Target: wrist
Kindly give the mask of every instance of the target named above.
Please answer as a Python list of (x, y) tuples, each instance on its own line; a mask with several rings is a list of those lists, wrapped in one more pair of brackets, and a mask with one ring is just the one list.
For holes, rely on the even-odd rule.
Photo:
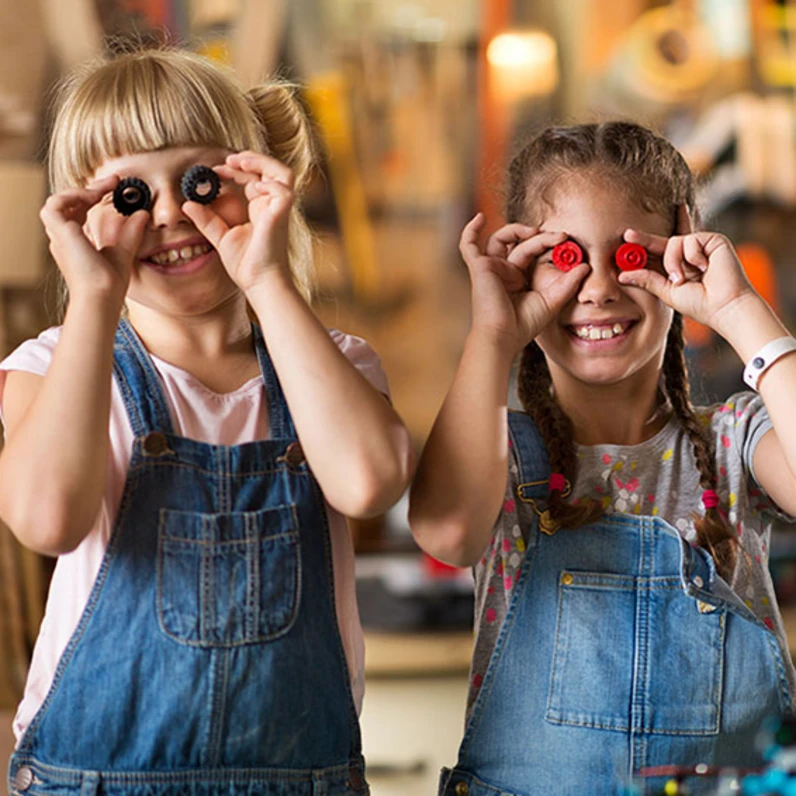
[(735, 301), (723, 310), (717, 322), (713, 327), (734, 349), (742, 361), (746, 363), (765, 345), (790, 333), (771, 308), (757, 293), (751, 293)]
[(509, 370), (519, 350), (515, 339), (505, 333), (495, 329), (486, 327), (472, 327), (465, 341), (465, 349), (474, 351), (488, 356)]

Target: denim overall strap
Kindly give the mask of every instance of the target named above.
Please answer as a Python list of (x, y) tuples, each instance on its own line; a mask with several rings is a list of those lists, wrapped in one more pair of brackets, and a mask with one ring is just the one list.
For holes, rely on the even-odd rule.
[[(58, 663), (52, 687), (10, 761), (10, 794), (32, 796), (42, 794), (124, 796), (213, 796), (367, 796), (357, 714), (336, 614), (329, 528), (323, 495), (294, 437), (284, 436), (232, 446), (207, 444), (171, 433), (164, 394), (146, 353), (124, 323), (114, 365), (136, 437), (118, 515), (85, 610)], [(292, 421), (260, 335), (254, 335), (265, 384), (270, 379), (271, 416), (277, 434), (294, 434)]]
[(268, 413), (271, 438), (276, 439), (288, 438), (293, 439), (297, 436), (290, 412), (288, 410), (286, 401), (261, 331), (258, 325), (252, 323), (252, 330), (259, 362), (268, 398)]
[[(788, 712), (791, 698), (783, 675), (782, 654), (773, 632), (729, 600), (709, 556), (699, 548), (691, 548), (669, 524), (657, 517), (612, 514), (579, 529), (564, 528), (551, 535), (540, 532), (538, 512), (531, 512), (526, 553), (493, 654), (472, 709), (455, 769), (442, 771), (439, 793), (443, 796), (541, 796), (584, 793), (619, 794), (638, 792), (635, 780), (642, 769), (672, 764), (753, 767), (763, 764), (754, 739), (766, 718)], [(511, 439), (520, 460), (520, 494), (545, 506), (546, 459), (539, 435), (529, 418), (519, 414), (510, 416)], [(713, 792), (714, 782), (688, 779), (689, 794)], [(648, 781), (649, 792), (661, 792), (665, 781)]]
[(117, 327), (114, 348), (114, 376), (121, 391), (135, 438), (140, 437), (153, 429), (165, 433), (173, 433), (173, 426), (170, 414), (161, 385), (161, 381), (144, 347), (127, 318), (122, 318)]

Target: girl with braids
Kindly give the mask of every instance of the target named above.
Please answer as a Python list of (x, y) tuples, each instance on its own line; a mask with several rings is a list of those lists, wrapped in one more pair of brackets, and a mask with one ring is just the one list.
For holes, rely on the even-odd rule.
[(274, 81), (245, 93), (225, 71), (198, 55), (166, 49), (130, 51), (82, 70), (66, 84), (54, 123), (49, 159), (54, 192), (40, 213), (70, 299), (63, 324), (22, 345), (1, 364), (0, 389), (7, 442), (0, 458), (0, 515), (25, 546), (58, 558), (23, 700), (14, 722), (18, 740), (9, 768), (9, 793), (334, 795), (367, 794), (358, 722), (363, 686), (363, 646), (354, 590), (353, 550), (344, 516), (367, 517), (384, 511), (405, 491), (411, 466), (410, 436), (385, 397), (387, 385), (377, 357), (363, 340), (323, 328), (307, 304), (312, 263), (307, 228), (295, 203), (312, 161), (308, 123), (289, 85)]
[[(796, 515), (796, 434), (792, 398), (796, 390), (796, 341), (747, 281), (730, 241), (714, 232), (697, 231), (692, 177), (680, 154), (664, 139), (633, 123), (616, 122), (547, 129), (515, 157), (509, 171), (508, 223), (481, 243), (482, 215), (465, 226), (460, 245), (472, 282), (472, 325), (457, 374), (425, 447), (411, 493), (410, 522), (417, 541), (428, 553), (454, 565), (475, 567), (476, 636), (465, 732), (456, 767), (442, 772), (441, 795), (623, 794), (636, 777), (648, 776), (652, 793), (663, 784), (654, 767), (707, 765), (754, 766), (763, 762), (754, 738), (765, 718), (791, 713), (796, 678), (766, 562), (772, 522)], [(691, 406), (683, 356), (683, 314), (705, 323), (728, 340), (747, 365), (745, 376), (755, 388), (708, 409)], [(518, 386), (523, 412), (507, 411), (511, 364), (519, 353)], [(689, 793), (706, 792), (711, 782), (688, 777)]]

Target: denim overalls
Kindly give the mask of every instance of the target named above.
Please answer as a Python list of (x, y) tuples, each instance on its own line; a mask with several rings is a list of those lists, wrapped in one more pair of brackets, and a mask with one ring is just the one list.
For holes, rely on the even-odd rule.
[(123, 319), (116, 334), (114, 371), (135, 436), (126, 485), (109, 545), (83, 615), (59, 662), (52, 688), (10, 761), (10, 794), (187, 795), (342, 796), (367, 794), (358, 723), (335, 611), (329, 535), (323, 498), (302, 454), (289, 411), (259, 330), (254, 328), (255, 344), (269, 403), (270, 439), (233, 446), (211, 445), (176, 436), (157, 373), (131, 326)]
[[(465, 731), (456, 769), (442, 771), (439, 793), (448, 796), (598, 796), (609, 794), (661, 792), (665, 777), (628, 787), (639, 769), (670, 764), (755, 766), (763, 764), (754, 739), (765, 718), (790, 712), (791, 701), (781, 649), (773, 632), (754, 616), (716, 573), (712, 557), (686, 543), (670, 525), (655, 516), (610, 515), (586, 527), (547, 535), (541, 531), (535, 514), (527, 549), (504, 624)], [(527, 414), (510, 413), (510, 433), (520, 464), (519, 500), (543, 502), (548, 492), (548, 460), (541, 438)], [(691, 778), (689, 793), (711, 792), (716, 780)]]

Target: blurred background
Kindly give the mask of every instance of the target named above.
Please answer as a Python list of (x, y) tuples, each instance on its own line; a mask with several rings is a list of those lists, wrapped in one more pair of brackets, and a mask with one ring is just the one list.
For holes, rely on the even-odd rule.
[[(317, 312), (326, 324), (365, 337), (382, 357), (394, 401), (421, 449), (452, 376), (469, 323), (469, 285), (456, 247), (461, 228), (477, 209), (486, 212), (490, 229), (501, 224), (504, 167), (516, 145), (543, 124), (623, 117), (647, 123), (673, 139), (699, 176), (703, 223), (731, 236), (755, 286), (794, 330), (796, 290), (796, 1), (772, 0), (387, 0), (0, 0), (0, 355), (52, 323), (46, 288), (53, 268), (37, 216), (47, 190), (41, 159), (49, 87), (66, 69), (109, 46), (107, 36), (131, 35), (144, 40), (177, 42), (231, 65), (246, 85), (276, 72), (302, 83), (302, 97), (315, 122), (322, 158), (305, 207), (316, 236), (318, 274)], [(450, 570), (421, 555), (410, 539), (404, 500), (385, 516), (352, 526), (358, 557), (358, 592), (367, 645), (367, 679), (363, 732), (374, 796), (433, 793), (439, 766), (453, 763), (462, 727), (471, 637), (472, 598), (469, 573)], [(33, 642), (40, 622), (52, 563), (21, 549), (7, 530), (0, 527), (0, 752), (10, 745), (9, 721), (19, 699)], [(696, 402), (711, 402), (743, 387), (737, 357), (705, 328), (688, 325), (688, 353)], [(774, 541), (772, 566), (788, 623), (796, 597), (796, 549), (784, 536)]]

